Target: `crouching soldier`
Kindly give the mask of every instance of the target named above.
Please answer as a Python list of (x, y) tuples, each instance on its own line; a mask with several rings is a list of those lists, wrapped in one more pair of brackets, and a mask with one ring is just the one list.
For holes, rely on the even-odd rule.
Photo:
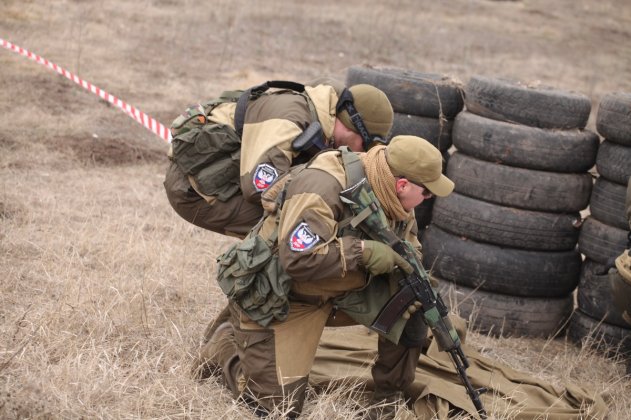
[(244, 237), (263, 215), (260, 199), (262, 192), (293, 165), (306, 161), (322, 149), (346, 146), (355, 151), (365, 151), (374, 143), (385, 143), (393, 122), (393, 112), (390, 102), (382, 91), (370, 85), (358, 85), (345, 89), (341, 84), (330, 79), (322, 79), (311, 86), (279, 81), (266, 83), (243, 92), (235, 91), (224, 92), (218, 99), (190, 108), (170, 125), (173, 139), (169, 155), (172, 162), (167, 171), (164, 185), (170, 204), (181, 217), (197, 226), (222, 234)]
[[(364, 180), (372, 189), (379, 205), (383, 208), (388, 224), (398, 237), (412, 244), (420, 254), (413, 208), (433, 195), (447, 196), (455, 186), (442, 172), (442, 156), (438, 149), (422, 138), (398, 135), (389, 144), (372, 147), (367, 153), (355, 153), (345, 150), (332, 150), (321, 153), (305, 165), (298, 166), (279, 182), (281, 192), (274, 197), (275, 185), (263, 197), (264, 202), (273, 202), (275, 207), (246, 238), (219, 258), (219, 284), (230, 300), (230, 314), (226, 322), (216, 323), (196, 362), (197, 373), (203, 377), (218, 368), (227, 387), (263, 414), (277, 407), (297, 417), (302, 410), (308, 378), (324, 326), (370, 325), (388, 300), (397, 290), (401, 272), (411, 272), (411, 265), (386, 244), (370, 239), (350, 222), (354, 216), (340, 196), (346, 190)], [(378, 357), (371, 371), (376, 387), (372, 403), (393, 402), (403, 396), (402, 391), (413, 381), (416, 365), (426, 338), (427, 330), (420, 316), (410, 308), (412, 315), (400, 318), (389, 332), (379, 334)], [(370, 414), (378, 418), (387, 418), (383, 412)]]

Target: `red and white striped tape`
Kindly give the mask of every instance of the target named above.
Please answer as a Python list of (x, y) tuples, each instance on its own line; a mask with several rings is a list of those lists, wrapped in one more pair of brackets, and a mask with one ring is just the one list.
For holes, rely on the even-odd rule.
[(105, 100), (117, 107), (150, 131), (157, 135), (167, 142), (171, 142), (171, 137), (169, 129), (164, 125), (145, 113), (103, 90), (71, 73), (65, 69), (50, 61), (10, 42), (0, 38), (0, 46), (10, 50), (35, 61), (40, 64), (46, 66), (76, 83), (85, 89)]

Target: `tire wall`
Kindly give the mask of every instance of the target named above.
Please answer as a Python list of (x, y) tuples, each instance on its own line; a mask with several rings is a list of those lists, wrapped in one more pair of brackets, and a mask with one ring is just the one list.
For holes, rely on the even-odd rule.
[[(628, 331), (608, 296), (612, 293), (605, 272), (627, 244), (628, 220), (625, 214), (624, 196), (631, 171), (631, 93), (613, 93), (603, 97), (598, 110), (596, 125), (598, 133), (585, 129), (591, 110), (591, 101), (585, 95), (511, 80), (474, 76), (463, 87), (447, 76), (401, 69), (354, 66), (348, 69), (346, 86), (367, 83), (382, 89), (391, 101), (395, 115), (390, 137), (406, 134), (426, 138), (446, 156), (443, 170), (455, 183), (455, 191), (449, 197), (428, 199), (415, 209), (420, 239), (424, 249), (424, 264), (450, 297), (460, 297), (454, 308), (463, 315), (475, 317), (473, 325), (482, 332), (500, 335), (551, 337), (567, 326), (569, 337), (578, 343), (592, 342), (589, 337), (605, 337), (606, 346), (595, 346), (610, 355), (612, 346), (625, 348)], [(573, 315), (574, 290), (578, 306)]]
[(581, 278), (577, 291), (578, 310), (572, 316), (568, 330), (568, 337), (580, 345), (588, 345), (610, 356), (621, 353), (631, 357), (631, 330), (629, 325), (622, 317), (621, 310), (615, 305), (611, 280), (608, 272), (615, 269), (614, 259), (630, 247), (629, 217), (626, 213), (626, 197), (631, 175), (631, 93), (610, 93), (603, 97), (598, 108), (596, 122), (597, 131), (604, 139), (599, 145), (596, 161), (596, 169), (598, 177), (595, 181), (589, 204), (590, 216), (583, 222), (579, 237), (579, 248), (584, 257), (581, 273)]
[(584, 128), (591, 110), (591, 101), (585, 95), (544, 87), (534, 87), (515, 81), (475, 76), (464, 86), (465, 110), (455, 117), (452, 129), (452, 142), (455, 147), (447, 167), (447, 176), (455, 182), (455, 192), (447, 197), (436, 199), (430, 225), (423, 238), (424, 262), (434, 276), (474, 296), (458, 305), (467, 314), (472, 314), (477, 307), (476, 321), (481, 331), (508, 335), (531, 336), (552, 336), (562, 331), (573, 310), (573, 292), (579, 283), (581, 268), (581, 256), (577, 248), (582, 220), (580, 214), (589, 204), (593, 183), (592, 175), (588, 171), (595, 165), (599, 143), (598, 135)]

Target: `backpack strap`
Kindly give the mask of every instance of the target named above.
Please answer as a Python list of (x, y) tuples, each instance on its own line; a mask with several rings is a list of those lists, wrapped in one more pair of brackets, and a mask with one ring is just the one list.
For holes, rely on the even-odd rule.
[(200, 105), (203, 111), (205, 116), (208, 116), (216, 106), (223, 103), (232, 102), (236, 102), (242, 94), (244, 90), (234, 90), (230, 91), (225, 91), (221, 93), (219, 97), (210, 100), (205, 103)]
[[(364, 167), (362, 162), (358, 155), (350, 150), (347, 146), (343, 146), (338, 149), (341, 151), (342, 161), (345, 169), (347, 185), (347, 189), (359, 183), (366, 178)], [(368, 216), (373, 212), (368, 208), (355, 216), (347, 217), (339, 222), (339, 230), (341, 231), (350, 225), (353, 230)]]
[[(265, 92), (270, 88), (287, 89), (303, 94), (305, 91), (305, 85), (296, 82), (288, 81), (272, 80), (248, 89), (241, 94), (238, 99), (234, 117), (235, 129), (239, 137), (242, 137), (244, 123), (247, 106), (250, 100), (256, 100)], [(308, 105), (312, 115), (312, 121), (317, 121), (317, 115), (311, 100), (307, 97)]]
[(362, 162), (358, 155), (350, 150), (347, 146), (342, 146), (338, 149), (342, 152), (342, 160), (345, 170), (346, 175), (347, 187), (350, 187), (356, 184), (366, 177), (364, 167)]

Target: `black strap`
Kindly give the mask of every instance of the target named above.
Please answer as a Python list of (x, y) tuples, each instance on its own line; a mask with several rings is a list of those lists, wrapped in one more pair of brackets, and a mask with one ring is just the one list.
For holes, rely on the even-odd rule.
[(234, 124), (235, 122), (235, 130), (240, 138), (242, 137), (245, 115), (248, 103), (252, 99), (256, 99), (262, 95), (266, 91), (271, 88), (286, 89), (292, 90), (301, 93), (305, 92), (305, 86), (299, 83), (290, 81), (286, 81), (272, 80), (273, 81), (268, 81), (260, 85), (250, 88), (243, 92), (237, 101), (237, 105), (235, 111)]

